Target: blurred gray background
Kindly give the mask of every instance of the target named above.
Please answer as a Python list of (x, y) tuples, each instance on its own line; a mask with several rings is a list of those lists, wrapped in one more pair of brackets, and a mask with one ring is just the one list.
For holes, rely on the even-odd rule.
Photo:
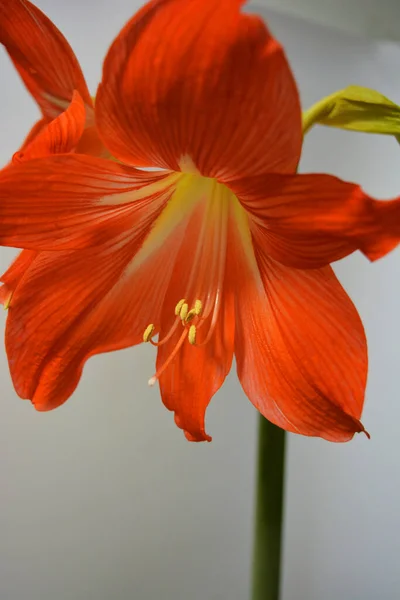
[(254, 4), (263, 7), (278, 9), (288, 14), (311, 20), (312, 22), (329, 25), (330, 27), (350, 33), (370, 38), (400, 40), (400, 0), (257, 0)]
[[(2, 490), (0, 497), (0, 600), (156, 600), (247, 600), (249, 595), (257, 415), (232, 374), (208, 410), (208, 430), (215, 440), (210, 444), (190, 445), (173, 423), (172, 415), (162, 406), (157, 389), (148, 389), (147, 380), (153, 371), (154, 349), (146, 346), (90, 359), (77, 392), (62, 408), (50, 413), (36, 413), (29, 403), (18, 399), (11, 385), (4, 351), (0, 350), (0, 457)], [(399, 424), (400, 251), (373, 265), (357, 254), (337, 265), (336, 271), (360, 311), (369, 337), (370, 367), (367, 401), (363, 420), (373, 439), (357, 436), (351, 444), (334, 445), (318, 440), (290, 436), (287, 460), (286, 515), (284, 546), (283, 600), (397, 600), (400, 586), (400, 459)], [(400, 103), (400, 46), (394, 42), (370, 40), (371, 23), (376, 23), (375, 37), (387, 37), (398, 28), (393, 25), (398, 3), (376, 2), (346, 1), (347, 11), (337, 14), (342, 2), (319, 2), (312, 18), (317, 21), (328, 20), (334, 29), (265, 8), (279, 4), (305, 16), (316, 2), (270, 1), (261, 9), (276, 36), (285, 44), (300, 87), (304, 107), (351, 82), (374, 87)], [(307, 137), (301, 169), (305, 171), (326, 171), (363, 184), (367, 191), (385, 199), (400, 193), (399, 149), (394, 140), (319, 128)], [(93, 94), (100, 77), (102, 60), (109, 44), (140, 3), (130, 0), (69, 1), (41, 0), (37, 3), (62, 30), (77, 53)], [(3, 51), (0, 55), (0, 162), (5, 164), (39, 114)], [(15, 252), (1, 249), (0, 268), (4, 271)], [(364, 7), (356, 26), (351, 7)]]

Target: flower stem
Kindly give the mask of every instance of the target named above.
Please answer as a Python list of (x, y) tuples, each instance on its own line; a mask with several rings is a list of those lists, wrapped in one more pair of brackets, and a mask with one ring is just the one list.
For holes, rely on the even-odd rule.
[(279, 600), (280, 588), (281, 561), (283, 499), (285, 452), (285, 431), (277, 427), (260, 415), (259, 429), (257, 487), (256, 500), (252, 592), (251, 600)]
[(302, 116), (302, 120), (303, 136), (316, 124), (321, 120), (322, 120), (330, 114), (330, 112), (334, 110), (335, 106), (335, 98), (336, 94), (332, 94), (332, 95), (322, 99), (307, 110), (303, 112)]

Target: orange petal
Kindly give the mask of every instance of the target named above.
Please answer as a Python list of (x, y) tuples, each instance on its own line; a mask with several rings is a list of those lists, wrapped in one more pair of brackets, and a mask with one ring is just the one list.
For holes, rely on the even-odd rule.
[(96, 118), (102, 139), (113, 155), (129, 164), (187, 170), (196, 167), (201, 174), (225, 181), (235, 177), (271, 171), (290, 173), (296, 171), (302, 143), (301, 114), (297, 89), (281, 45), (272, 37), (259, 17), (240, 13), (243, 0), (164, 0), (149, 2), (123, 29), (111, 47), (104, 64), (103, 76), (96, 99)]
[(267, 254), (282, 263), (295, 268), (319, 268), (343, 257), (357, 250), (361, 250), (371, 261), (380, 258), (395, 248), (400, 243), (400, 197), (390, 201), (376, 201), (363, 192), (358, 185), (345, 182), (333, 176), (321, 174), (306, 174), (289, 176), (272, 175), (231, 182), (230, 187), (238, 196), (251, 218), (251, 228)]
[(111, 161), (75, 154), (30, 160), (13, 165), (0, 172), (0, 244), (36, 250), (72, 249), (105, 243), (113, 236), (131, 230), (142, 217), (145, 207), (152, 207), (146, 218), (154, 218), (152, 212), (161, 210), (170, 197), (179, 175), (175, 174), (138, 171)]
[(367, 373), (367, 349), (364, 331), (358, 313), (329, 266), (321, 269), (305, 270), (291, 269), (276, 262), (263, 253), (255, 241), (257, 264), (244, 255), (239, 244), (235, 246), (237, 271), (241, 274), (242, 283), (238, 287), (235, 350), (239, 378), (246, 394), (259, 411), (269, 420), (288, 431), (310, 436), (318, 436), (331, 441), (341, 442), (350, 440), (356, 432), (365, 431), (359, 420), (362, 411)]
[(78, 62), (70, 46), (62, 34), (48, 18), (35, 6), (27, 0), (8, 0), (0, 3), (0, 41), (6, 49), (27, 88), (39, 105), (44, 116), (48, 119), (52, 119), (65, 109), (71, 101), (73, 92), (77, 90), (88, 107), (92, 107), (92, 101)]
[(144, 329), (151, 320), (159, 321), (162, 303), (174, 263), (175, 240), (172, 235), (155, 253), (137, 254), (153, 222), (143, 218), (134, 231), (110, 239), (105, 245), (76, 252), (40, 252), (27, 270), (13, 294), (8, 312), (6, 332), (6, 346), (12, 378), (18, 394), (23, 398), (31, 399), (37, 410), (50, 410), (62, 404), (72, 393), (78, 384), (85, 361), (92, 355), (127, 347), (142, 342)]
[[(88, 118), (87, 116), (86, 127), (76, 149), (77, 153), (106, 158), (110, 158), (111, 156), (108, 150), (104, 146), (99, 137), (97, 127), (94, 125), (88, 124)], [(89, 113), (89, 119), (90, 117), (90, 109), (87, 109), (87, 113)]]
[[(74, 252), (40, 252), (27, 270), (14, 291), (9, 308), (6, 335), (6, 344), (13, 381), (20, 396), (31, 399), (38, 410), (48, 410), (64, 402), (77, 386), (85, 360), (93, 354), (122, 348), (142, 341), (144, 331), (149, 322), (160, 323), (165, 294), (172, 277), (184, 236), (189, 234), (188, 221), (202, 203), (206, 190), (218, 186), (215, 182), (189, 175), (174, 176), (177, 182), (169, 202), (156, 198), (149, 202), (135, 201), (136, 218), (134, 226), (121, 231), (110, 228), (107, 240), (103, 245)], [(123, 172), (127, 181), (134, 170), (121, 167), (119, 185), (123, 189)], [(214, 211), (218, 212), (221, 205), (217, 202), (211, 202)], [(104, 179), (91, 182), (98, 185), (106, 183)], [(87, 190), (88, 198), (93, 189), (89, 186)], [(109, 184), (116, 185), (114, 178)]]
[[(233, 294), (222, 296), (220, 314), (211, 338), (204, 346), (192, 346), (186, 339), (175, 358), (160, 377), (160, 389), (163, 402), (167, 408), (175, 413), (175, 423), (184, 431), (188, 441), (211, 441), (211, 437), (205, 432), (205, 412), (212, 397), (222, 385), (230, 370), (233, 356), (234, 326)], [(163, 365), (179, 340), (182, 333), (181, 326), (164, 346), (160, 346), (158, 351), (157, 368)], [(203, 323), (206, 331), (210, 326), (211, 316)], [(161, 338), (166, 331), (162, 329), (160, 334)]]
[[(25, 141), (21, 150), (14, 155), (12, 162), (16, 163), (34, 158), (44, 157), (50, 154), (67, 153), (74, 150), (84, 131), (86, 117), (84, 104), (78, 92), (74, 91), (72, 102), (66, 110), (47, 125), (45, 119), (38, 121)], [(15, 290), (33, 261), (37, 255), (37, 251), (23, 250), (1, 279), (3, 284), (0, 288), (0, 300), (7, 309)]]
[(30, 160), (34, 158), (39, 158), (54, 154), (59, 154), (72, 152), (76, 147), (84, 131), (86, 118), (85, 107), (81, 97), (76, 90), (73, 95), (72, 101), (68, 108), (41, 130), (25, 148), (16, 153), (13, 158), (13, 162), (20, 162), (24, 160)]
[[(182, 335), (186, 338), (173, 359), (159, 377), (162, 400), (168, 409), (175, 412), (175, 423), (183, 429), (189, 441), (211, 441), (211, 437), (205, 432), (205, 412), (212, 397), (223, 383), (231, 367), (233, 355), (234, 333), (234, 283), (226, 276), (226, 236), (221, 235), (221, 227), (225, 227), (224, 214), (217, 215), (217, 208), (211, 216), (208, 210), (210, 205), (205, 202), (193, 212), (185, 230), (162, 311), (161, 341), (166, 337), (175, 319), (174, 308), (180, 299), (185, 298), (192, 307), (197, 299), (203, 300), (203, 313), (199, 322), (195, 319), (197, 330), (196, 345), (191, 345), (180, 322), (173, 335), (158, 347), (157, 370), (162, 369), (178, 344)], [(209, 309), (207, 298), (211, 300)]]

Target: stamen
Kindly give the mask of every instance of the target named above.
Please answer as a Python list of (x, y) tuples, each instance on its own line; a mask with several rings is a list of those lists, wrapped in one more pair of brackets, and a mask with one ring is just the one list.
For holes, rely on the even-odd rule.
[(149, 324), (145, 331), (143, 335), (143, 340), (144, 342), (148, 342), (151, 341), (151, 337), (153, 334), (155, 328), (154, 324)]
[(175, 315), (180, 317), (180, 319), (176, 319), (174, 323), (165, 337), (157, 342), (153, 341), (151, 338), (154, 328), (150, 333), (150, 326), (146, 329), (145, 334), (146, 338), (148, 338), (143, 341), (149, 341), (153, 346), (158, 347), (164, 345), (168, 341), (169, 341), (175, 332), (177, 327), (181, 321), (184, 326), (186, 322), (185, 320), (188, 316), (188, 305), (185, 299), (181, 299), (177, 304), (175, 308)]
[[(204, 315), (204, 319), (200, 324), (200, 328), (205, 323), (205, 319), (212, 314), (208, 331), (204, 339), (195, 345), (200, 346), (204, 346), (209, 342), (215, 330), (219, 317), (221, 305), (221, 292), (223, 287), (223, 283), (225, 270), (227, 234), (228, 210), (228, 205), (229, 199), (226, 192), (220, 199), (218, 206), (220, 211), (219, 218), (219, 230), (216, 230), (216, 249), (213, 255), (218, 261), (212, 265), (213, 274), (216, 278), (216, 284), (212, 292), (207, 299), (206, 314)], [(207, 306), (212, 306), (211, 311)]]
[(177, 304), (175, 308), (175, 315), (178, 316), (180, 315), (181, 310), (183, 306), (186, 302), (186, 300), (185, 299), (181, 299)]
[(177, 343), (175, 347), (165, 362), (148, 381), (148, 386), (153, 386), (170, 364), (173, 360), (179, 351), (186, 338), (187, 334), (187, 329), (185, 328)]
[(197, 330), (195, 325), (191, 325), (189, 329), (188, 338), (189, 342), (191, 345), (195, 345), (196, 341), (196, 336)]
[(200, 316), (202, 312), (202, 303), (199, 299), (195, 301), (194, 309), (193, 307), (188, 313), (185, 319), (185, 324), (189, 324), (196, 316)]
[(195, 301), (194, 311), (197, 316), (200, 316), (202, 313), (203, 306), (201, 300), (199, 300), (199, 299)]
[[(173, 335), (177, 335), (178, 339), (169, 355), (166, 355), (165, 361), (148, 382), (150, 386), (154, 385), (160, 377), (171, 364), (184, 344), (188, 342), (193, 346), (202, 346), (208, 343), (214, 334), (218, 322), (221, 317), (224, 293), (224, 280), (226, 265), (226, 258), (228, 231), (229, 208), (232, 194), (229, 190), (217, 182), (213, 182), (207, 204), (202, 215), (202, 225), (196, 241), (196, 248), (190, 261), (191, 265), (185, 286), (182, 292), (186, 295), (175, 306), (175, 320), (167, 334), (163, 340), (155, 342), (150, 339), (154, 329), (147, 328), (145, 336), (154, 346), (159, 346), (170, 340)], [(195, 299), (193, 304), (187, 302), (186, 298)], [(177, 334), (177, 328), (182, 328), (181, 334)]]
[(185, 302), (182, 306), (180, 310), (179, 316), (183, 322), (185, 321), (188, 315), (189, 308), (187, 303)]
[(176, 319), (173, 325), (170, 330), (165, 336), (165, 337), (157, 342), (154, 341), (150, 339), (150, 342), (153, 346), (158, 347), (164, 345), (172, 336), (175, 332), (177, 327), (181, 320), (177, 319)]
[(193, 309), (191, 309), (188, 313), (185, 319), (185, 324), (189, 324), (193, 319), (196, 315), (197, 317), (195, 310)]
[(214, 309), (212, 314), (211, 323), (209, 327), (209, 329), (206, 336), (202, 342), (197, 344), (199, 346), (203, 346), (207, 344), (210, 340), (215, 329), (215, 327), (217, 323), (220, 310), (221, 301), (220, 294), (217, 294), (215, 301)]

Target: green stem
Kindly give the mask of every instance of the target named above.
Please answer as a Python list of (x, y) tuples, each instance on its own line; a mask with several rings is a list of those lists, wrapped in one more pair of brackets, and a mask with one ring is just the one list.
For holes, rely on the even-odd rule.
[(259, 430), (257, 487), (256, 502), (252, 592), (252, 600), (279, 600), (280, 587), (283, 501), (285, 453), (285, 432), (265, 419), (260, 414)]
[(316, 124), (321, 121), (330, 114), (330, 112), (334, 109), (335, 101), (335, 94), (322, 99), (307, 110), (303, 112), (302, 117), (303, 136)]

